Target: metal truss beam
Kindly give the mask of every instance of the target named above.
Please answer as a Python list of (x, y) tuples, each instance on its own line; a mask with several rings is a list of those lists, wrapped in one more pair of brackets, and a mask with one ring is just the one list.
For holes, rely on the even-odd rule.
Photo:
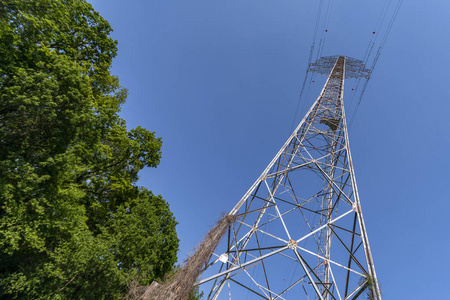
[(369, 77), (369, 72), (359, 60), (343, 56), (323, 57), (309, 67), (311, 71), (329, 75), (319, 96), (300, 123), (260, 176), (230, 212), (236, 218), (228, 231), (228, 239), (220, 244), (203, 274), (204, 278), (197, 283), (210, 286), (209, 299), (233, 299), (243, 299), (247, 292), (259, 299), (309, 299), (312, 294), (315, 299), (330, 300), (358, 299), (369, 288), (375, 300), (382, 300), (361, 208), (351, 156), (343, 100), (344, 78)]

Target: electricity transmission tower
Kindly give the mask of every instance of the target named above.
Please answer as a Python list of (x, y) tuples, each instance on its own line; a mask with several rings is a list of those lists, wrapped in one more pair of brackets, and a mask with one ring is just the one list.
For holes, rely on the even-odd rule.
[(319, 96), (295, 130), (261, 175), (229, 214), (236, 216), (215, 252), (210, 258), (200, 281), (203, 290), (210, 290), (205, 295), (207, 299), (319, 299), (323, 300), (364, 298), (368, 293), (370, 299), (381, 300), (381, 296), (360, 204), (349, 144), (343, 99), (344, 78), (369, 77), (369, 72), (360, 60), (342, 56), (322, 57), (310, 66), (310, 71), (329, 76)]

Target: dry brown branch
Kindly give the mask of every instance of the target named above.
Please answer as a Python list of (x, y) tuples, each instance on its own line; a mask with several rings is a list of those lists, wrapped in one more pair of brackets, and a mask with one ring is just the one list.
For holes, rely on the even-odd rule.
[(231, 215), (224, 215), (217, 223), (207, 234), (200, 244), (196, 248), (194, 254), (187, 259), (181, 269), (176, 272), (172, 277), (167, 279), (164, 284), (159, 284), (154, 282), (148, 287), (144, 287), (145, 291), (141, 289), (143, 287), (135, 287), (131, 289), (127, 299), (158, 300), (187, 300), (193, 292), (195, 282), (203, 271), (210, 258), (222, 237), (234, 219), (235, 217)]

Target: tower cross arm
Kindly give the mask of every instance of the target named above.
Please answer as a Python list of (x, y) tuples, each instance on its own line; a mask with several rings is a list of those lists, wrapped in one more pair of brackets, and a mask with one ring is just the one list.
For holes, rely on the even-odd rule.
[(328, 57), (323, 57), (317, 60), (309, 65), (308, 71), (316, 73), (323, 75), (328, 75), (332, 70), (336, 61), (340, 57), (345, 57), (345, 78), (370, 78), (370, 70), (366, 68), (365, 64), (360, 60), (351, 57), (345, 56), (326, 56)]

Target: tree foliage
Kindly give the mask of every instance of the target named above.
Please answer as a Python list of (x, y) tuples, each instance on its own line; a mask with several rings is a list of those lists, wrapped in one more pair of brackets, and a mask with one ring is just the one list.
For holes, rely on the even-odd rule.
[(162, 279), (175, 263), (178, 244), (175, 228), (176, 222), (165, 200), (136, 185), (139, 171), (145, 167), (156, 167), (160, 162), (162, 140), (141, 126), (128, 131), (125, 122), (118, 114), (126, 98), (127, 92), (110, 72), (111, 63), (117, 52), (117, 42), (110, 38), (111, 26), (84, 0), (2, 0), (0, 4), (0, 268), (0, 298), (60, 299), (80, 298), (91, 299), (118, 299), (126, 292), (127, 284), (136, 279), (145, 286), (155, 279)]

